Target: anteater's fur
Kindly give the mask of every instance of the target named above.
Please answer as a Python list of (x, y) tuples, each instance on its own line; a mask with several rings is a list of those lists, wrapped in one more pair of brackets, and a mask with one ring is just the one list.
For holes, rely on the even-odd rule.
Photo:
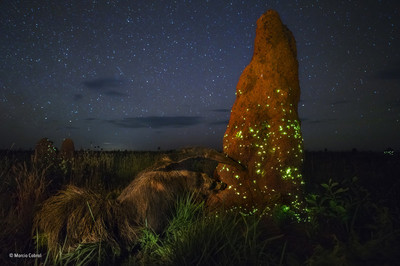
[(225, 189), (226, 184), (222, 183), (210, 178), (207, 174), (183, 170), (178, 171), (150, 171), (141, 173), (130, 185), (123, 190), (117, 201), (128, 214), (132, 223), (136, 224), (145, 225), (160, 233), (165, 227), (173, 209), (177, 198), (183, 196), (187, 193), (195, 193), (203, 199), (206, 199), (210, 194), (219, 190)]
[(44, 202), (42, 208), (36, 215), (34, 228), (46, 234), (48, 247), (56, 252), (55, 248), (62, 245), (66, 248), (75, 248), (79, 243), (105, 241), (112, 244), (122, 243), (130, 245), (134, 243), (141, 227), (146, 226), (157, 232), (162, 232), (171, 216), (177, 199), (189, 193), (194, 193), (198, 198), (206, 200), (212, 193), (225, 189), (226, 184), (213, 179), (204, 173), (185, 170), (178, 170), (174, 166), (189, 158), (207, 158), (242, 168), (240, 164), (222, 154), (210, 149), (201, 148), (182, 149), (182, 151), (161, 161), (154, 166), (140, 173), (122, 192), (116, 200), (109, 200), (89, 190), (85, 190), (74, 186), (69, 186)]

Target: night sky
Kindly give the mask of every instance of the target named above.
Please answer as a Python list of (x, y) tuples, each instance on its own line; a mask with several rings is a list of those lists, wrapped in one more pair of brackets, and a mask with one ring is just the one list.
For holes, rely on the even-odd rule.
[(166, 1), (135, 0), (129, 1), (30, 1), (2, 0), (0, 7), (0, 149), (32, 148), (41, 137), (49, 137), (59, 148), (64, 138), (69, 137), (74, 140), (76, 148), (91, 148), (141, 150), (167, 149), (198, 145), (222, 149), (222, 140), (235, 98), (236, 85), (241, 73), (252, 57), (256, 21), (268, 8), (277, 10), (282, 20), (294, 34), (297, 43), (301, 94), (299, 109), (306, 150), (383, 150), (388, 147), (400, 150), (400, 13), (398, 1), (291, 1), (224, 1), (220, 0)]

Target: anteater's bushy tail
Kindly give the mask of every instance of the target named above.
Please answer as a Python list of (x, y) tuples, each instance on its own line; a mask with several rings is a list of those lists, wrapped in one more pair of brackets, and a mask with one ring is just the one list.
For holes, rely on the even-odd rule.
[(85, 243), (106, 242), (113, 246), (119, 243), (133, 243), (137, 238), (136, 234), (138, 228), (129, 223), (125, 214), (119, 205), (115, 200), (109, 199), (89, 190), (83, 189), (70, 185), (56, 195), (51, 197), (44, 202), (41, 209), (36, 215), (34, 221), (34, 235), (37, 232), (42, 233), (47, 241), (46, 245), (49, 252), (55, 254), (61, 247), (63, 251), (68, 251), (75, 248), (80, 244)]

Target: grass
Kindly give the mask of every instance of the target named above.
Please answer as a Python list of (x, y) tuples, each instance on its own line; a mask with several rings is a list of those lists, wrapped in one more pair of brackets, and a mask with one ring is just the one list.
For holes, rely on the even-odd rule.
[[(261, 234), (260, 227), (260, 219), (253, 216), (244, 216), (240, 214), (229, 213), (221, 215), (206, 213), (204, 209), (204, 202), (196, 203), (191, 196), (178, 200), (176, 214), (169, 224), (162, 236), (156, 234), (147, 228), (143, 229), (143, 234), (140, 240), (141, 252), (141, 258), (140, 263), (144, 265), (253, 265), (265, 264), (278, 265), (283, 247), (277, 240), (281, 239), (284, 235), (278, 235), (270, 237)], [(278, 244), (279, 248), (275, 245)]]
[(34, 224), (34, 228), (38, 228), (46, 234), (47, 241), (46, 246), (48, 252), (56, 256), (61, 242), (67, 251), (75, 248), (80, 244), (92, 243), (106, 241), (114, 246), (117, 246), (115, 239), (117, 238), (114, 231), (116, 226), (115, 222), (118, 218), (113, 207), (113, 201), (107, 199), (103, 196), (94, 192), (69, 185), (63, 190), (56, 195), (43, 202), (42, 207), (35, 217)]
[[(132, 228), (123, 221), (123, 211), (116, 208), (114, 204), (119, 192), (138, 172), (151, 165), (162, 154), (155, 152), (78, 152), (74, 160), (68, 161), (55, 160), (54, 164), (45, 167), (34, 164), (31, 160), (31, 152), (0, 152), (0, 215), (0, 247), (1, 253), (0, 264), (89, 265), (150, 265), (308, 265), (395, 265), (399, 261), (400, 239), (400, 226), (399, 195), (396, 190), (400, 183), (396, 177), (400, 169), (399, 158), (365, 153), (306, 153), (304, 176), (307, 185), (306, 190), (310, 222), (303, 224), (294, 223), (277, 214), (274, 220), (253, 216), (245, 216), (239, 213), (208, 213), (202, 203), (189, 196), (178, 200), (176, 213), (163, 234), (156, 234), (148, 228)], [(8, 253), (32, 253), (32, 251), (43, 254), (43, 258), (10, 260)], [(43, 212), (42, 231), (33, 230), (34, 216), (41, 208)], [(201, 162), (189, 162), (193, 168), (213, 168)], [(68, 229), (63, 223), (70, 220)], [(62, 189), (63, 193), (55, 194)]]
[(2, 256), (8, 256), (8, 253), (4, 253), (11, 247), (14, 248), (14, 252), (21, 253), (25, 250), (33, 249), (33, 244), (31, 240), (31, 228), (34, 215), (43, 199), (47, 197), (47, 189), (50, 183), (46, 177), (48, 168), (41, 169), (34, 167), (28, 167), (26, 163), (22, 163), (18, 162), (7, 169), (1, 169), (6, 173), (3, 177), (4, 182), (1, 188), (2, 194), (2, 202), (5, 204), (1, 206), (1, 213), (5, 214), (0, 222), (2, 229), (0, 235), (0, 247)]
[(159, 152), (106, 152), (84, 151), (76, 152), (76, 155), (72, 161), (64, 160), (59, 162), (60, 167), (63, 171), (64, 175), (68, 176), (69, 183), (80, 187), (84, 187), (94, 189), (112, 190), (114, 189), (123, 188), (131, 182), (132, 178), (144, 169), (150, 166), (159, 158), (160, 154)]

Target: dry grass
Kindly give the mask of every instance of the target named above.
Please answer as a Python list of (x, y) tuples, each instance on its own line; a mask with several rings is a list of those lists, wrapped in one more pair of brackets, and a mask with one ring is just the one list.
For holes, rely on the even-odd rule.
[(12, 171), (16, 174), (15, 178), (16, 182), (16, 192), (17, 200), (16, 211), (18, 217), (32, 217), (36, 206), (41, 202), (42, 202), (45, 196), (46, 189), (50, 182), (46, 180), (46, 175), (48, 168), (41, 169), (34, 167), (30, 170), (28, 168), (25, 162), (24, 164), (14, 166)]
[[(43, 168), (41, 169), (34, 166), (28, 167), (26, 163), (21, 164), (17, 164), (13, 165), (7, 175), (7, 180), (13, 183), (12, 189), (9, 193), (10, 197), (8, 201), (10, 207), (7, 211), (7, 215), (1, 220), (2, 230), (0, 236), (0, 247), (3, 255), (9, 252), (24, 252), (34, 247), (31, 239), (32, 221), (38, 206), (46, 197), (46, 189), (50, 183), (49, 182), (46, 177), (48, 168)], [(3, 184), (6, 186), (11, 184)], [(6, 210), (2, 210), (4, 213)]]
[[(310, 179), (308, 188), (310, 192), (323, 197), (321, 184), (328, 177), (338, 181), (351, 178), (355, 175), (360, 177), (360, 181), (371, 193), (371, 201), (362, 201), (361, 207), (353, 208), (345, 208), (349, 213), (354, 229), (350, 235), (337, 226), (321, 227), (327, 225), (338, 225), (338, 217), (327, 217), (328, 211), (337, 206), (325, 200), (325, 205), (317, 206), (323, 215), (319, 222), (319, 232), (313, 226), (298, 229), (301, 235), (307, 233), (308, 237), (302, 240), (296, 230), (291, 230), (290, 225), (284, 224), (287, 236), (274, 240), (264, 254), (261, 243), (248, 241), (253, 235), (251, 229), (243, 241), (236, 241), (242, 239), (238, 229), (230, 227), (230, 221), (215, 224), (209, 223), (200, 215), (192, 215), (192, 222), (175, 217), (161, 236), (149, 229), (141, 230), (133, 225), (126, 217), (127, 210), (115, 202), (120, 190), (127, 185), (138, 172), (151, 165), (160, 157), (162, 153), (150, 152), (78, 152), (68, 177), (56, 164), (44, 169), (30, 161), (32, 152), (6, 151), (0, 154), (0, 179), (2, 183), (0, 190), (0, 265), (41, 263), (57, 265), (79, 265), (102, 263), (106, 265), (114, 265), (112, 255), (120, 261), (133, 264), (148, 261), (159, 261), (160, 256), (164, 256), (164, 261), (172, 261), (176, 264), (183, 261), (205, 261), (207, 256), (225, 265), (232, 261), (237, 264), (241, 258), (263, 258), (263, 264), (269, 259), (276, 263), (292, 265), (326, 263), (339, 255), (342, 260), (380, 265), (397, 265), (399, 245), (399, 226), (398, 193), (393, 192), (398, 184), (397, 173), (399, 169), (398, 157), (373, 156), (368, 154), (341, 154), (319, 153), (307, 155), (305, 176)], [(37, 249), (46, 257), (41, 261), (25, 260), (11, 261), (8, 257), (9, 252), (27, 253), (36, 251), (31, 233), (39, 240), (45, 240), (44, 247), (48, 247), (58, 257), (54, 260), (50, 255), (46, 255), (46, 249)], [(204, 164), (196, 159), (190, 159), (181, 164), (183, 169), (205, 169)], [(57, 195), (43, 202), (49, 196), (61, 187), (60, 181), (93, 189), (89, 190), (68, 186)], [(270, 223), (266, 223), (268, 228), (258, 228), (255, 233), (271, 233)], [(36, 226), (41, 225), (42, 231), (32, 229), (33, 215), (36, 215)], [(357, 201), (363, 191), (359, 191), (361, 194), (353, 194), (352, 199)], [(103, 188), (102, 196), (96, 192)], [(42, 205), (41, 214), (36, 214)], [(210, 164), (211, 171), (216, 167)], [(335, 236), (339, 241), (332, 242)], [(214, 251), (219, 251), (214, 258)], [(137, 241), (138, 245), (131, 249)], [(344, 252), (350, 248), (352, 252)]]
[(79, 244), (88, 243), (105, 242), (114, 247), (118, 247), (118, 243), (120, 238), (126, 242), (134, 241), (136, 238), (136, 229), (126, 221), (123, 210), (116, 204), (115, 200), (111, 200), (90, 190), (83, 189), (70, 185), (55, 196), (51, 197), (44, 202), (41, 209), (35, 217), (34, 224), (34, 228), (43, 233), (47, 241), (46, 246), (51, 254), (56, 255), (61, 248), (64, 252), (68, 252), (77, 248)]

